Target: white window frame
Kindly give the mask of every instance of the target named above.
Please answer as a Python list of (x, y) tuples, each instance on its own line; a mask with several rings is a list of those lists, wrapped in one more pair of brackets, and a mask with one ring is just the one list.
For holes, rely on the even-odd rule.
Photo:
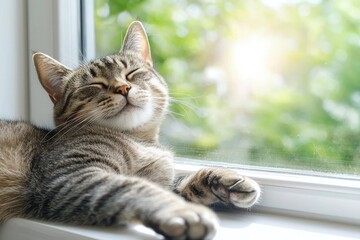
[(294, 174), (274, 168), (255, 167), (221, 162), (212, 162), (198, 161), (191, 159), (177, 158), (176, 171), (179, 175), (189, 174), (198, 170), (204, 167), (211, 167), (216, 166), (230, 168), (244, 175), (252, 178), (260, 184), (262, 191), (262, 195), (259, 202), (252, 210), (256, 211), (283, 214), (300, 217), (307, 217), (322, 220), (353, 224), (360, 224), (360, 184), (359, 179), (347, 179), (340, 176), (336, 177), (323, 176), (309, 175), (310, 173), (305, 171)]
[[(262, 197), (260, 203), (252, 210), (281, 213), (296, 216), (304, 216), (354, 224), (360, 224), (360, 183), (359, 179), (335, 175), (331, 176), (311, 175), (298, 171), (294, 174), (290, 172), (281, 172), (277, 169), (244, 166), (224, 163), (216, 163), (216, 165), (235, 169), (241, 173), (253, 178), (259, 182), (262, 188)], [(46, 53), (68, 66), (77, 66), (82, 60), (80, 54), (80, 22), (85, 20), (88, 25), (93, 23), (93, 19), (89, 15), (93, 9), (87, 5), (82, 17), (80, 9), (80, 1), (68, 0), (29, 0), (28, 6), (29, 28), (29, 49)], [(30, 117), (31, 121), (41, 126), (49, 126), (52, 121), (51, 103), (38, 82), (32, 61), (29, 61), (30, 77)], [(204, 167), (210, 166), (211, 162), (201, 162), (190, 159), (177, 158), (176, 168), (177, 174), (188, 174)], [(94, 54), (94, 34), (93, 29), (89, 29), (81, 34), (87, 37), (92, 37), (83, 47), (86, 51), (86, 58), (92, 58)], [(90, 5), (92, 1), (86, 1)]]
[(41, 87), (33, 64), (31, 52), (38, 51), (45, 53), (69, 67), (75, 67), (79, 65), (81, 53), (80, 48), (81, 44), (80, 27), (80, 1), (68, 0), (28, 0), (28, 28), (29, 64), (29, 71), (30, 121), (37, 125), (49, 127), (53, 127), (52, 108), (52, 103), (45, 91)]

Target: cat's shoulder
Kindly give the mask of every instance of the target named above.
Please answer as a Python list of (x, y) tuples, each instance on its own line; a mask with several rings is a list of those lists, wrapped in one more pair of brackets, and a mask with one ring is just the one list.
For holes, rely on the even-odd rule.
[(16, 120), (8, 120), (0, 119), (0, 144), (3, 150), (6, 146), (12, 148), (17, 147), (21, 147), (21, 146), (32, 149), (41, 144), (43, 138), (50, 132), (46, 129), (40, 128), (26, 121)]
[(3, 127), (15, 127), (30, 128), (39, 130), (43, 130), (47, 131), (49, 129), (45, 128), (39, 127), (35, 125), (28, 121), (22, 120), (3, 119), (2, 119), (0, 119), (0, 128)]

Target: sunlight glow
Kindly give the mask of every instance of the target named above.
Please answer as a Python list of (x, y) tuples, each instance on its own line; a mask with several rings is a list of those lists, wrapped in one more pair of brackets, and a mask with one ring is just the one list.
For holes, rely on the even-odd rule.
[(274, 38), (270, 36), (252, 36), (245, 39), (237, 41), (232, 43), (230, 50), (232, 72), (243, 87), (247, 87), (253, 91), (259, 91), (264, 90), (269, 91), (274, 84), (278, 77), (276, 68), (281, 64), (281, 56), (283, 52), (279, 39)]
[(233, 44), (232, 59), (242, 73), (249, 76), (258, 75), (258, 74), (267, 72), (270, 59), (270, 55), (271, 43), (269, 40), (265, 39), (254, 38), (250, 38), (243, 41), (240, 41)]

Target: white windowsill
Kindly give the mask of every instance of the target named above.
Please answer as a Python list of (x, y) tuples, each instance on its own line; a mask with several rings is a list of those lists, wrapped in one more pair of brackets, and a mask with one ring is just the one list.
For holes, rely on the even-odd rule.
[[(231, 211), (218, 213), (220, 220), (220, 227), (215, 239), (219, 240), (258, 239), (268, 239), (317, 240), (321, 239), (332, 240), (341, 240), (360, 239), (359, 215), (360, 203), (360, 194), (358, 182), (336, 179), (332, 179), (291, 175), (287, 176), (278, 173), (274, 174), (249, 170), (237, 170), (240, 172), (252, 177), (262, 185), (263, 193), (262, 199), (252, 212), (240, 211)], [(163, 239), (151, 230), (141, 225), (136, 225), (125, 228), (110, 228), (67, 226), (20, 219), (13, 219), (0, 226), (0, 240), (7, 240), (88, 240), (92, 239), (147, 240)], [(176, 168), (178, 174), (187, 174), (202, 167), (198, 165), (182, 164), (177, 163)], [(279, 214), (284, 212), (286, 215)]]
[[(241, 239), (252, 240), (273, 239), (312, 240), (326, 239), (327, 240), (349, 240), (360, 239), (360, 230), (359, 226), (313, 220), (304, 218), (298, 218), (273, 214), (248, 212), (232, 213), (224, 213), (219, 213), (220, 221), (220, 227), (215, 239), (218, 240), (236, 240)], [(45, 223), (20, 219), (12, 219), (0, 227), (0, 239), (5, 240), (45, 240), (49, 239), (56, 240), (84, 240), (97, 239), (108, 240), (112, 239), (127, 240), (151, 240), (162, 239), (161, 236), (157, 235), (151, 230), (140, 225), (135, 225), (131, 227), (115, 228), (83, 227), (66, 226), (62, 225)]]

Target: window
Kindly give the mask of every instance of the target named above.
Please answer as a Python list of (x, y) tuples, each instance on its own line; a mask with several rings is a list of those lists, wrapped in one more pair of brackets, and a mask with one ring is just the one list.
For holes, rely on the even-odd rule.
[[(318, 148), (318, 155), (301, 155), (311, 151), (290, 151), (282, 137), (289, 135), (289, 140), (301, 140), (303, 135), (294, 135), (292, 131), (304, 134), (315, 144), (302, 146), (323, 146), (316, 140), (316, 130), (327, 126), (330, 133), (356, 133), (356, 129), (345, 131), (351, 117), (342, 110), (336, 115), (331, 115), (322, 104), (316, 105), (322, 98), (314, 93), (321, 92), (337, 103), (355, 108), (354, 93), (358, 90), (356, 76), (358, 56), (354, 40), (358, 30), (356, 22), (357, 1), (264, 1), (167, 1), (63, 0), (59, 1), (31, 0), (28, 5), (28, 30), (29, 52), (37, 50), (47, 53), (70, 67), (76, 66), (80, 61), (118, 51), (128, 23), (137, 18), (143, 21), (148, 32), (156, 67), (167, 80), (174, 100), (165, 128), (162, 141), (174, 147), (178, 155), (191, 160), (177, 165), (177, 172), (190, 172), (210, 163), (235, 168), (242, 168), (241, 172), (256, 179), (262, 185), (263, 197), (257, 209), (283, 213), (310, 216), (360, 224), (360, 205), (359, 160), (356, 164), (356, 137), (343, 136), (328, 146), (333, 153), (330, 164), (322, 162), (326, 157), (316, 158), (321, 153), (329, 154), (325, 148)], [(52, 106), (39, 84), (31, 61), (29, 61), (30, 83), (30, 120), (40, 126), (51, 126)], [(338, 34), (326, 35), (324, 39), (335, 44), (328, 53), (321, 53), (316, 36), (311, 35), (306, 27), (311, 28), (311, 21), (316, 25), (330, 20), (333, 11), (341, 13), (339, 23), (347, 19), (344, 31)], [(342, 164), (342, 156), (336, 154), (344, 153), (353, 148), (353, 165)], [(304, 41), (299, 46), (292, 42), (281, 42), (283, 37), (297, 36)], [(244, 77), (241, 81), (243, 88), (236, 88), (227, 82), (234, 77)], [(270, 80), (257, 79), (259, 66), (264, 67)], [(247, 68), (230, 66), (231, 55), (240, 63), (249, 64)], [(184, 136), (177, 141), (166, 129), (179, 130)], [(321, 110), (322, 114), (328, 113), (328, 118), (319, 118), (316, 122), (309, 121)], [(340, 46), (346, 46), (345, 53), (340, 61), (336, 53)], [(272, 43), (278, 50), (279, 38), (282, 47), (291, 50), (275, 52)], [(324, 26), (318, 32), (319, 36), (334, 28)], [(280, 31), (271, 36), (261, 26)], [(228, 54), (213, 62), (208, 61), (218, 54)], [(280, 62), (265, 63), (275, 55)], [(227, 98), (226, 93), (235, 90), (240, 90), (232, 94), (233, 98)], [(260, 44), (263, 35), (269, 38), (265, 44)], [(202, 162), (192, 162), (193, 158), (207, 160)], [(224, 128), (212, 128), (219, 122)], [(241, 29), (236, 23), (241, 15)], [(329, 89), (329, 82), (339, 84)], [(263, 52), (259, 56), (252, 56), (253, 52)], [(240, 57), (233, 56), (237, 51), (242, 53)], [(339, 76), (351, 78), (344, 82)], [(326, 119), (332, 119), (330, 128)], [(299, 106), (294, 103), (293, 99), (299, 100)], [(304, 130), (315, 130), (315, 132), (300, 132)], [(197, 140), (192, 142), (188, 135)], [(245, 76), (237, 70), (245, 71)], [(277, 135), (269, 134), (276, 130)], [(288, 153), (301, 153), (294, 156)], [(222, 17), (223, 10), (228, 12)], [(256, 124), (264, 128), (257, 129)], [(310, 48), (306, 52), (304, 46)], [(339, 116), (347, 117), (342, 120)]]
[(264, 194), (258, 209), (356, 223), (360, 223), (360, 218), (353, 213), (360, 211), (359, 197), (360, 153), (360, 105), (358, 100), (360, 92), (360, 67), (360, 20), (357, 16), (360, 6), (357, 1), (285, 0), (274, 1), (262, 0), (229, 1), (201, 0), (162, 1), (158, 0), (138, 1), (94, 0), (92, 11), (87, 10), (93, 17), (94, 26), (87, 35), (96, 39), (88, 52), (94, 53), (88, 57), (101, 56), (118, 51), (128, 24), (135, 19), (143, 21), (148, 34), (155, 66), (168, 82), (172, 99), (171, 112), (163, 127), (162, 142), (174, 148), (181, 163), (176, 166), (179, 173), (193, 171), (204, 165), (213, 165), (240, 168), (241, 172), (256, 179), (262, 186)]
[(232, 1), (201, 0), (193, 1), (134, 1), (94, 0), (94, 8), (96, 57), (115, 52), (119, 49), (128, 24), (136, 18), (144, 21), (152, 47), (152, 53), (156, 67), (168, 82), (172, 99), (170, 115), (163, 128), (162, 141), (175, 148), (178, 156), (188, 158), (248, 165), (360, 175), (360, 33), (358, 13), (360, 8), (357, 0), (343, 1), (300, 0), (296, 1), (285, 0), (277, 1), (260, 0)]

